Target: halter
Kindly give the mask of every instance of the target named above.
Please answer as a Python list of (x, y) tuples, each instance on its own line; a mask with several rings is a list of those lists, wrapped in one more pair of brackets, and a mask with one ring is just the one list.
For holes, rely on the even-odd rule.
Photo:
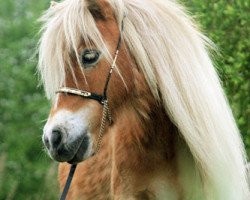
[[(98, 153), (99, 152), (102, 139), (105, 128), (106, 121), (108, 118), (109, 124), (110, 125), (112, 125), (112, 119), (110, 111), (108, 104), (107, 92), (109, 83), (111, 78), (111, 76), (115, 67), (120, 48), (121, 47), (122, 35), (124, 27), (124, 22), (125, 15), (121, 23), (121, 29), (117, 45), (116, 50), (112, 64), (110, 67), (104, 87), (103, 92), (101, 95), (95, 93), (68, 87), (63, 87), (56, 91), (56, 93), (63, 93), (80, 96), (84, 98), (95, 100), (100, 103), (103, 107), (103, 112), (100, 127), (98, 136), (97, 140), (96, 153)], [(65, 200), (72, 180), (74, 175), (75, 170), (77, 166), (77, 164), (72, 164), (71, 167), (65, 186), (62, 194), (60, 200)]]

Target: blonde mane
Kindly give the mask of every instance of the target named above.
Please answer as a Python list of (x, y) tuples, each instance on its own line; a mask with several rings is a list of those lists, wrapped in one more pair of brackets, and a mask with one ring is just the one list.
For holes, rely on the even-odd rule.
[[(191, 152), (194, 159), (203, 183), (206, 199), (219, 200), (223, 199), (232, 200), (243, 200), (249, 197), (245, 165), (246, 157), (243, 145), (231, 111), (208, 53), (209, 41), (205, 36), (201, 34), (190, 18), (185, 13), (184, 9), (171, 0), (109, 0), (116, 16), (117, 22), (121, 23), (125, 12), (127, 16), (124, 22), (124, 40), (129, 50), (136, 60), (137, 65), (142, 69), (148, 84), (156, 100), (162, 103), (169, 117), (176, 126)], [(107, 46), (96, 26), (93, 18), (88, 8), (86, 1), (80, 0), (66, 0), (49, 9), (42, 19), (44, 26), (42, 30), (43, 35), (40, 42), (39, 57), (39, 68), (47, 96), (50, 98), (54, 96), (55, 91), (65, 82), (65, 66), (72, 66), (69, 62), (72, 51), (78, 56), (77, 50), (79, 42), (82, 38), (88, 44), (93, 43), (99, 48), (104, 50), (106, 59), (111, 60)]]

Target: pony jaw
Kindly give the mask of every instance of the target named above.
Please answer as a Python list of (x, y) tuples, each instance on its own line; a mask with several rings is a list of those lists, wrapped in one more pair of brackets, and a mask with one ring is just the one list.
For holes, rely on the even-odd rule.
[(83, 161), (90, 157), (93, 153), (93, 144), (92, 139), (89, 128), (87, 115), (88, 117), (90, 113), (87, 111), (90, 109), (84, 109), (74, 113), (67, 110), (60, 110), (54, 115), (49, 118), (44, 128), (43, 142), (50, 157), (55, 160), (59, 162), (67, 162), (73, 164)]

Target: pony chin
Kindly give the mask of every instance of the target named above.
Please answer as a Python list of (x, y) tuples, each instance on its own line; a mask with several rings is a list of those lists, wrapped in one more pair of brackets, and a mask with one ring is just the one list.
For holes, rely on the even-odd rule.
[(66, 110), (61, 110), (49, 118), (44, 128), (43, 141), (47, 151), (51, 158), (59, 162), (67, 162), (71, 164), (75, 164), (85, 160), (90, 157), (93, 153), (93, 143), (91, 135), (88, 124), (87, 116), (89, 116), (89, 112), (85, 109), (81, 111), (74, 113), (70, 111)]

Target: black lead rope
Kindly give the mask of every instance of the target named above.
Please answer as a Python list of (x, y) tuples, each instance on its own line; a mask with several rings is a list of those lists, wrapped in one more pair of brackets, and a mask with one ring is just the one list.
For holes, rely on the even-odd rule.
[[(124, 27), (124, 22), (125, 15), (121, 23), (121, 28), (120, 35), (118, 41), (114, 59), (109, 71), (105, 84), (104, 88), (103, 93), (104, 94), (100, 95), (93, 93), (76, 89), (72, 88), (69, 88), (65, 87), (60, 89), (55, 93), (67, 93), (80, 96), (98, 101), (100, 103), (104, 106), (104, 107), (108, 105), (104, 103), (106, 102), (107, 104), (107, 92), (108, 86), (111, 76), (112, 73), (116, 63), (117, 57), (119, 53), (120, 48), (122, 39), (122, 34)], [(73, 178), (77, 165), (78, 164), (73, 164), (70, 169), (70, 171), (62, 194), (60, 198), (60, 200), (65, 200)], [(102, 130), (102, 125), (101, 124), (101, 128)], [(101, 131), (101, 132), (102, 133), (104, 131)], [(110, 120), (111, 122), (111, 117)]]
[(69, 189), (74, 175), (77, 165), (78, 164), (75, 164), (71, 165), (70, 171), (65, 185), (63, 192), (60, 198), (60, 200), (65, 200)]

